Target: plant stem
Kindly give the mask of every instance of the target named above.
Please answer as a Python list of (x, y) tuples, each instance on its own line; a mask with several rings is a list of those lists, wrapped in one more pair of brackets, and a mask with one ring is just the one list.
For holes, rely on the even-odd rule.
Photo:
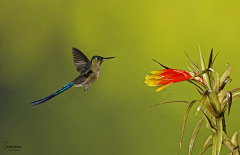
[(223, 117), (216, 118), (212, 117), (212, 121), (216, 123), (217, 127), (217, 130), (216, 134), (213, 135), (213, 142), (214, 146), (212, 148), (212, 155), (219, 155), (221, 146), (219, 145), (222, 144), (231, 151), (233, 155), (240, 155), (240, 151), (239, 146), (235, 146), (232, 142), (228, 135), (226, 133), (225, 118)]

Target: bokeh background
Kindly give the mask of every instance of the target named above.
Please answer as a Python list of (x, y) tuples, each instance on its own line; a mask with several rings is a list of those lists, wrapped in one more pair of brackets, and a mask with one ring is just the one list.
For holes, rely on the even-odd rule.
[[(207, 0), (198, 1), (194, 0), (179, 1), (159, 0), (120, 0), (107, 0), (103, 1), (95, 0), (40, 0), (0, 0), (0, 143), (6, 142), (10, 145), (21, 145), (21, 151), (15, 152), (11, 151), (3, 152), (1, 144), (1, 154), (42, 154), (123, 155), (172, 155), (187, 154), (188, 147), (192, 132), (201, 115), (194, 117), (196, 108), (191, 109), (186, 126), (181, 151), (179, 147), (180, 132), (183, 116), (188, 105), (183, 103), (173, 103), (154, 107), (149, 111), (150, 106), (161, 102), (173, 100), (185, 100), (190, 101), (200, 97), (193, 87), (186, 82), (178, 83), (159, 93), (155, 92), (156, 88), (145, 87), (144, 78), (151, 70), (163, 69), (152, 60), (153, 58), (169, 67), (188, 70), (186, 66), (189, 62), (182, 49), (186, 51), (191, 58), (199, 62), (198, 49), (198, 44), (200, 45), (205, 59), (207, 59), (212, 47), (215, 53), (221, 51), (216, 61), (214, 69), (222, 74), (227, 67), (224, 63), (228, 63), (234, 68), (230, 75), (233, 80), (225, 89), (229, 90), (240, 87), (239, 73), (240, 39), (240, 2), (231, 0), (227, 1)], [(105, 57), (115, 56), (117, 58), (103, 62), (99, 78), (85, 93), (83, 88), (72, 88), (38, 107), (32, 110), (29, 102), (48, 96), (78, 76), (72, 58), (71, 47), (77, 47), (89, 58), (96, 54)], [(227, 131), (229, 135), (240, 129), (239, 116), (240, 103), (236, 102), (232, 107), (230, 116), (226, 117)], [(193, 150), (193, 154), (199, 154), (207, 137), (212, 133), (202, 125)], [(223, 147), (221, 154), (228, 154), (228, 150)], [(210, 154), (209, 150), (206, 154)]]

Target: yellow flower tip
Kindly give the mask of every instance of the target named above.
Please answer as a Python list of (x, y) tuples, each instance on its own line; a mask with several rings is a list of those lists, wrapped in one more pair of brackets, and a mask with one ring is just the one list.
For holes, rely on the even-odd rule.
[(148, 85), (146, 86), (152, 87), (157, 86), (156, 83), (157, 82), (152, 81), (154, 82), (146, 81), (144, 82)]
[(148, 86), (153, 87), (154, 86), (158, 86), (159, 84), (157, 83), (159, 83), (163, 80), (161, 79), (146, 79), (145, 82), (147, 85)]
[(156, 79), (162, 79), (162, 77), (155, 75), (146, 75), (145, 80)]
[(160, 87), (155, 91), (158, 92), (166, 88), (172, 84), (174, 83), (172, 82), (167, 84), (166, 84)]
[(165, 71), (159, 70), (157, 71), (152, 71), (149, 73), (154, 74), (160, 74), (164, 72)]

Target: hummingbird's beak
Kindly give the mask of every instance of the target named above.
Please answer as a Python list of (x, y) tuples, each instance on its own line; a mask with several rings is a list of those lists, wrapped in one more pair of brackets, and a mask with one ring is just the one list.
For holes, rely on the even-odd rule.
[(106, 58), (101, 59), (104, 60), (115, 58), (116, 57), (108, 57)]

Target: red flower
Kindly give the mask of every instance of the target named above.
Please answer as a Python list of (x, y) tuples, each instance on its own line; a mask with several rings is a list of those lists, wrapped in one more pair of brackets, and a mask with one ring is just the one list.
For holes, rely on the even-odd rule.
[[(188, 72), (184, 70), (172, 69), (166, 69), (164, 70), (153, 71), (149, 72), (153, 75), (147, 75), (145, 78), (145, 84), (146, 82), (147, 86), (151, 86), (150, 87), (162, 85), (162, 86), (157, 89), (156, 92), (158, 92), (164, 89), (174, 83), (180, 82), (183, 81), (190, 79), (191, 79), (194, 74), (195, 73)], [(203, 83), (203, 79), (200, 77), (199, 77), (194, 78), (194, 79)]]

